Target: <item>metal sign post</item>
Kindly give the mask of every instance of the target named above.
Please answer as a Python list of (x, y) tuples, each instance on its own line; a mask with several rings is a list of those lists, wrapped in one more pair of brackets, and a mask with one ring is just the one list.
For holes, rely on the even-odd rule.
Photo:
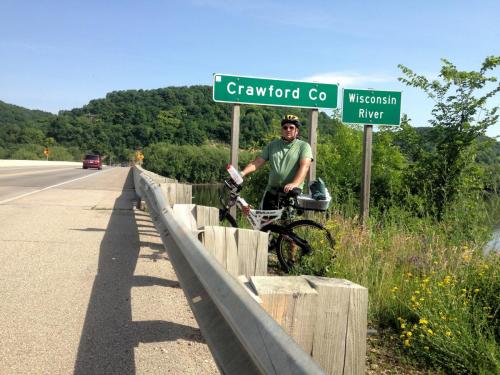
[(308, 172), (307, 179), (310, 183), (316, 179), (316, 166), (317, 144), (317, 138), (318, 116), (318, 109), (312, 109), (310, 113), (309, 122), (309, 143), (312, 149), (313, 161)]
[(373, 125), (382, 125), (399, 126), (401, 114), (401, 92), (393, 91), (383, 91), (368, 89), (344, 89), (342, 97), (343, 98), (342, 119), (342, 123), (364, 124), (362, 172), (361, 181), (360, 206), (360, 224), (364, 226), (369, 215), (371, 172), (372, 140)]
[(360, 211), (360, 221), (361, 225), (365, 225), (367, 219), (369, 215), (370, 191), (371, 177), (371, 167), (372, 145), (372, 137), (373, 125), (367, 125), (364, 124), (362, 165), (361, 188)]
[[(233, 107), (232, 116), (231, 139), (231, 147), (230, 162), (235, 168), (239, 170), (238, 161), (239, 138), (240, 128), (240, 104), (234, 104)], [(231, 215), (236, 218), (237, 211), (236, 206), (232, 206), (230, 210)]]

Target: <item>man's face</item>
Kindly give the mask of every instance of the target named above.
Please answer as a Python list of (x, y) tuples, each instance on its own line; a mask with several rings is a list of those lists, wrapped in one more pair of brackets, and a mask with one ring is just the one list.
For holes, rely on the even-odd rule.
[(298, 129), (294, 124), (286, 123), (282, 126), (282, 137), (287, 141), (291, 141), (297, 137), (298, 133)]

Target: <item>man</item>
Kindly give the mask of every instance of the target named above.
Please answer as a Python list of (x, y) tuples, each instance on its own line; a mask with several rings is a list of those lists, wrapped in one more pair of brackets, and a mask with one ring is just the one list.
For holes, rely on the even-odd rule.
[(263, 150), (261, 155), (247, 165), (241, 172), (242, 177), (257, 170), (268, 161), (270, 164), (270, 170), (268, 182), (262, 203), (262, 209), (276, 209), (278, 202), (278, 192), (283, 191), (286, 193), (295, 188), (303, 189), (304, 181), (313, 158), (310, 145), (306, 142), (298, 139), (299, 129), (302, 124), (297, 116), (293, 115), (286, 115), (281, 122), (281, 138), (270, 142)]

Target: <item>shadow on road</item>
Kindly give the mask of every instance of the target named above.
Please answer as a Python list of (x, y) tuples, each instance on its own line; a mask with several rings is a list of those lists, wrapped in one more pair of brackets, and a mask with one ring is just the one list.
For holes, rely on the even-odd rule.
[(131, 298), (131, 287), (145, 287), (157, 285), (179, 289), (179, 282), (144, 276), (133, 276), (139, 254), (140, 244), (137, 225), (132, 208), (134, 196), (132, 172), (130, 172), (125, 182), (121, 196), (116, 200), (111, 217), (100, 247), (98, 271), (93, 286), (80, 341), (74, 372), (78, 375), (99, 374), (135, 374), (134, 348), (141, 342), (157, 342), (181, 339), (192, 341), (203, 341), (199, 329), (164, 321), (132, 321)]

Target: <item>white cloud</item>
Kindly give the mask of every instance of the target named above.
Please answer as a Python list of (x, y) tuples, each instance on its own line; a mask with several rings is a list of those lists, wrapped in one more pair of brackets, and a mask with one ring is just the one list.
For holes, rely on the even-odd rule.
[(303, 80), (308, 81), (312, 81), (324, 83), (337, 83), (343, 86), (361, 86), (365, 87), (370, 84), (377, 83), (397, 82), (397, 78), (382, 74), (374, 74), (366, 75), (354, 72), (328, 72), (326, 73), (321, 73), (303, 78)]

